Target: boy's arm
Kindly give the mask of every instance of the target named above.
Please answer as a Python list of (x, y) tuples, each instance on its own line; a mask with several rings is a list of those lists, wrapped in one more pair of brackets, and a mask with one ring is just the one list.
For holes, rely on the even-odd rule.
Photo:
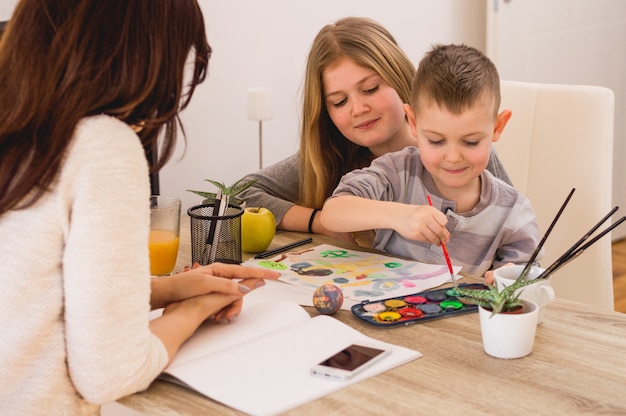
[(402, 205), (394, 202), (373, 200), (351, 195), (339, 195), (341, 196), (332, 197), (325, 202), (323, 209), (320, 213), (320, 220), (323, 226), (331, 230), (339, 232), (352, 232), (376, 229), (386, 229), (393, 228), (390, 219), (397, 208), (395, 205)]
[(327, 200), (320, 214), (320, 219), (323, 226), (330, 230), (340, 232), (353, 232), (374, 229), (392, 229), (406, 238), (439, 245), (448, 241), (449, 233), (445, 227), (447, 220), (446, 216), (435, 208), (424, 205), (413, 205), (389, 201), (380, 201), (349, 195), (338, 195)]
[[(508, 231), (501, 238), (500, 243), (496, 251), (496, 256), (493, 265), (494, 270), (509, 263), (520, 264), (526, 264), (534, 252), (540, 241), (540, 234), (536, 219), (536, 216), (529, 200), (519, 194), (514, 207), (511, 211), (502, 229)], [(534, 265), (539, 265), (539, 261), (544, 257), (544, 250), (542, 249), (536, 258)]]

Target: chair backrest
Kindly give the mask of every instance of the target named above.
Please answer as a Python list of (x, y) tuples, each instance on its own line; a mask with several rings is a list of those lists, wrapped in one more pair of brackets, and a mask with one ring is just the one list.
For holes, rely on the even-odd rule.
[[(509, 81), (502, 80), (501, 85), (502, 98), (501, 109), (512, 109), (512, 116), (495, 147), (515, 186), (529, 198), (537, 215), (540, 232), (543, 236), (571, 189), (577, 188), (544, 245), (545, 255), (540, 265), (547, 267), (583, 236), (612, 209), (612, 153), (614, 129), (614, 93), (608, 88), (592, 86), (544, 84)], [(614, 310), (611, 253), (611, 238), (608, 234), (553, 275), (552, 282), (557, 297), (593, 305), (600, 308)], [(600, 230), (611, 224), (609, 219)]]

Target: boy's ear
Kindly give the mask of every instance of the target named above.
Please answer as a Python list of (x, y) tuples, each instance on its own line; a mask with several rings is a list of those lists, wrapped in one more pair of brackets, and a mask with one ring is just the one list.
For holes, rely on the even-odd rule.
[(416, 131), (415, 116), (414, 112), (411, 106), (407, 103), (403, 104), (403, 108), (409, 124), (411, 132), (414, 137), (417, 137)]
[(512, 115), (512, 111), (508, 109), (505, 109), (497, 115), (495, 124), (494, 128), (494, 132), (492, 142), (498, 141), (503, 131), (506, 126)]

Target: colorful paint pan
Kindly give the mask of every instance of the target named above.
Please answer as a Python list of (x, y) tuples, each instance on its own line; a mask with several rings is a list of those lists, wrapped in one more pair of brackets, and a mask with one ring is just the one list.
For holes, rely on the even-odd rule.
[(425, 304), (419, 305), (419, 308), (427, 315), (433, 315), (441, 313), (443, 310), (439, 304), (437, 303), (427, 303)]
[(379, 302), (374, 302), (376, 303), (371, 303), (364, 305), (363, 304), (363, 309), (368, 312), (371, 313), (377, 313), (384, 312), (388, 309), (387, 308), (383, 303)]
[(398, 299), (390, 299), (385, 301), (384, 300), (384, 305), (390, 310), (397, 310), (406, 307), (407, 305), (406, 301)]
[(445, 292), (446, 291), (435, 291), (437, 292), (425, 293), (424, 296), (428, 301), (433, 302), (440, 302), (445, 300), (449, 297), (448, 296)]
[(416, 308), (412, 308), (408, 307), (400, 310), (399, 312), (403, 317), (416, 318), (420, 317), (425, 313), (421, 310)]
[(442, 309), (446, 310), (451, 309), (460, 309), (463, 307), (463, 303), (457, 300), (443, 300), (439, 305)]
[(394, 311), (386, 311), (380, 313), (376, 315), (376, 319), (383, 322), (395, 322), (401, 319), (402, 317), (403, 316), (399, 313)]
[[(461, 302), (449, 288), (431, 290), (405, 296), (379, 300), (370, 302), (364, 301), (352, 307), (352, 313), (362, 320), (377, 326), (388, 327), (426, 322), (430, 320), (470, 313), (477, 311), (477, 306)], [(485, 285), (473, 284), (459, 284), (459, 287), (478, 289), (485, 289)]]
[(415, 305), (426, 303), (428, 300), (424, 297), (422, 296), (412, 295), (404, 298), (404, 300), (410, 304)]

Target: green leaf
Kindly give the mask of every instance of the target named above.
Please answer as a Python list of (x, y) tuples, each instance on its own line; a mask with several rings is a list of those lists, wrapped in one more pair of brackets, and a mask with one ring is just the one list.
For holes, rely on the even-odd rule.
[(240, 182), (244, 179), (240, 179), (240, 180), (234, 183), (229, 189), (231, 195), (237, 195), (250, 187), (259, 180), (257, 179), (251, 180), (240, 185)]
[(216, 193), (213, 193), (201, 191), (191, 190), (186, 190), (188, 191), (196, 194), (206, 199), (215, 199), (216, 195)]
[[(222, 194), (231, 196), (231, 203), (239, 205), (245, 201), (240, 198), (234, 198), (234, 197), (250, 187), (259, 180), (258, 179), (248, 180), (250, 181), (243, 182), (245, 178), (241, 178), (235, 182), (235, 183), (228, 187), (223, 183), (209, 179), (205, 179), (205, 181), (209, 182), (221, 190)], [(216, 193), (202, 191), (192, 190), (186, 190), (196, 194), (204, 198), (210, 202), (216, 199)]]
[(224, 183), (218, 182), (210, 179), (206, 179), (204, 180), (211, 183), (214, 185), (219, 188), (222, 192), (222, 193), (226, 194), (228, 193), (228, 189)]
[(463, 301), (481, 306), (492, 310), (494, 314), (512, 309), (521, 304), (519, 297), (520, 296), (513, 293), (521, 286), (526, 286), (528, 282), (520, 282), (520, 285), (514, 284), (506, 288), (501, 293), (498, 289), (496, 285), (491, 285), (486, 288), (488, 289), (470, 289), (456, 288), (454, 289), (458, 297)]

